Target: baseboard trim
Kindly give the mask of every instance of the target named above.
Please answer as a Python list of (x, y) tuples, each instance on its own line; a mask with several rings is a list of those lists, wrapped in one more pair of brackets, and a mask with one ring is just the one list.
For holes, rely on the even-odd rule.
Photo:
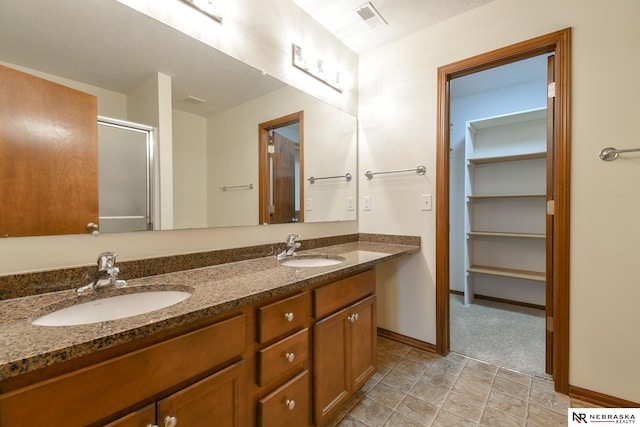
[(398, 342), (403, 343), (424, 351), (430, 352), (436, 354), (436, 346), (433, 344), (403, 335), (383, 328), (377, 327), (377, 335)]
[[(530, 308), (545, 310), (545, 306), (541, 305), (512, 300), (482, 295), (476, 293), (473, 298), (503, 303), (525, 307)], [(464, 292), (455, 290), (450, 290), (450, 293), (458, 295), (464, 295)]]
[(631, 407), (636, 408), (640, 407), (640, 404), (590, 390), (570, 385), (569, 388), (569, 396), (576, 399), (599, 406), (617, 408), (629, 408)]

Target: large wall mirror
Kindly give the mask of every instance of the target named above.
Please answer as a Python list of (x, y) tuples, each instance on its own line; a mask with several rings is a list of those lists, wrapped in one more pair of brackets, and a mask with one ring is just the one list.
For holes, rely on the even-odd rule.
[[(356, 176), (356, 118), (259, 71), (203, 43), (116, 1), (92, 0), (46, 4), (33, 0), (3, 0), (0, 9), (0, 64), (97, 97), (97, 115), (111, 121), (152, 129), (153, 146), (149, 153), (150, 226), (153, 230), (260, 225), (259, 124), (299, 112), (304, 113), (304, 158), (301, 162), (295, 203), (299, 212), (291, 218), (309, 222), (355, 220), (356, 181), (337, 178), (313, 180), (308, 178)], [(99, 160), (100, 168), (118, 167), (117, 151), (111, 154), (107, 163)], [(111, 226), (102, 228), (101, 232), (124, 230)]]

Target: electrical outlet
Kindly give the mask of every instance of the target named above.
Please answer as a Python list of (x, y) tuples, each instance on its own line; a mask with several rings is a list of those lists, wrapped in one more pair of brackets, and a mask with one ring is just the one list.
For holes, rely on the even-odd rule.
[(371, 196), (363, 196), (363, 210), (366, 211), (371, 211)]
[(426, 211), (431, 211), (432, 209), (432, 195), (430, 194), (422, 194), (421, 197), (421, 210)]
[(347, 197), (347, 211), (352, 211), (355, 209), (354, 204), (354, 199), (352, 196), (348, 196), (350, 197)]
[(305, 198), (305, 210), (308, 211), (312, 211), (312, 200), (311, 198), (307, 198), (306, 200)]

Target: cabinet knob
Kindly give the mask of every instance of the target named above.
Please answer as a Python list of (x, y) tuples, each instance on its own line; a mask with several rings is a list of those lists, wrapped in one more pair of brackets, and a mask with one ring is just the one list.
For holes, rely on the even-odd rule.
[(351, 323), (355, 323), (359, 318), (359, 314), (357, 313), (351, 314), (348, 318)]
[(285, 354), (285, 358), (286, 358), (288, 362), (293, 362), (295, 359), (295, 354), (292, 352), (288, 352)]
[(295, 406), (296, 405), (295, 400), (291, 399), (287, 399), (285, 403), (285, 404), (289, 410), (294, 410)]
[(177, 424), (177, 418), (173, 416), (166, 416), (164, 420), (164, 426), (167, 427), (175, 427)]
[(294, 313), (292, 312), (286, 312), (288, 313), (284, 313), (284, 318), (288, 321), (290, 322), (293, 321), (294, 317)]

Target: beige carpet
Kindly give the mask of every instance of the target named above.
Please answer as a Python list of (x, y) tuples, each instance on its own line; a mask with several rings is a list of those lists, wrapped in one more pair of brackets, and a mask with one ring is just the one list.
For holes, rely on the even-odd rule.
[(487, 362), (505, 368), (528, 374), (547, 378), (545, 371), (545, 314), (542, 310), (478, 299), (468, 307), (464, 307), (462, 295), (450, 294), (450, 323), (451, 351)]

